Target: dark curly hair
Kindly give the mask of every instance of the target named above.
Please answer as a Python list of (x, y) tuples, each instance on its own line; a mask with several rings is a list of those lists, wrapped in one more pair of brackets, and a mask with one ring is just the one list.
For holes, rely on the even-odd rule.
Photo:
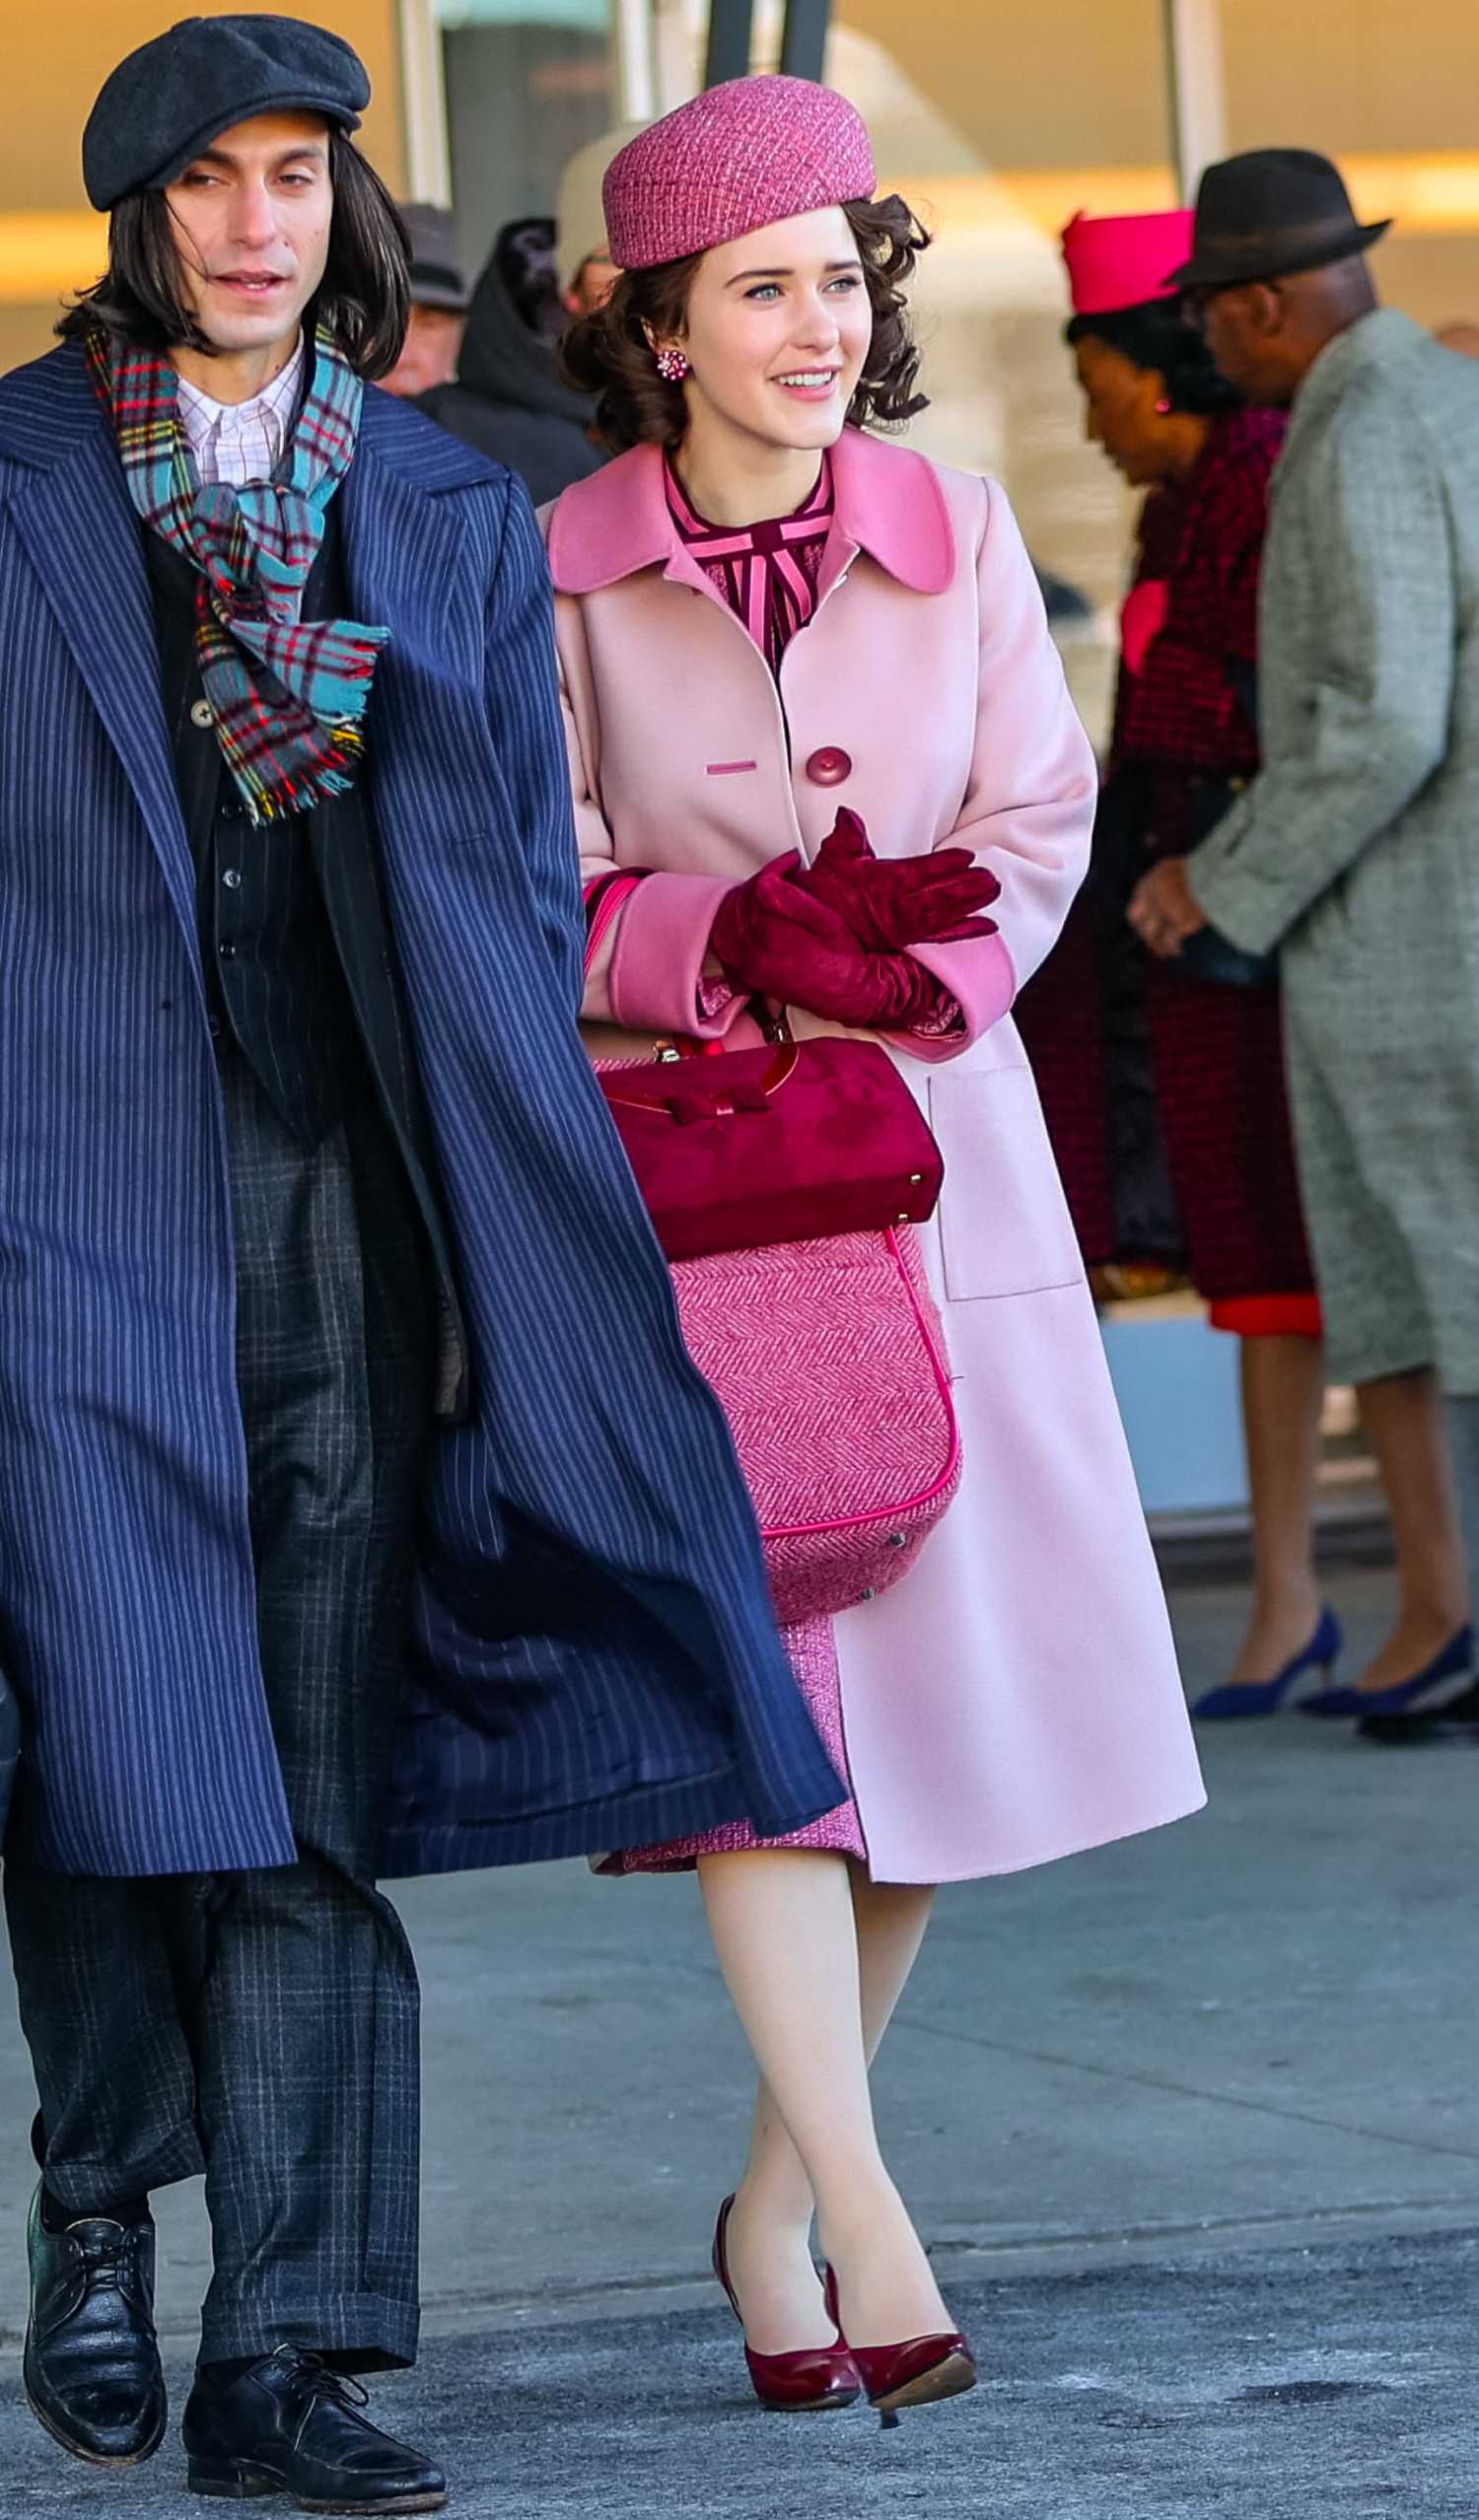
[[(656, 369), (651, 341), (683, 335), (693, 276), (704, 256), (698, 254), (621, 275), (604, 306), (575, 323), (563, 344), (566, 377), (578, 389), (597, 396), (597, 432), (615, 454), (645, 442), (676, 449), (687, 428), (687, 408), (682, 385), (668, 383)], [(858, 246), (874, 317), (871, 347), (848, 411), (849, 422), (880, 428), (900, 427), (927, 405), (928, 397), (914, 390), (920, 358), (908, 320), (904, 291), (930, 236), (900, 195), (875, 202), (857, 201), (842, 205)]]
[(1172, 410), (1209, 418), (1240, 407), (1242, 399), (1217, 367), (1201, 334), (1184, 319), (1179, 298), (1155, 299), (1111, 313), (1075, 315), (1064, 329), (1070, 346), (1086, 338), (1098, 339), (1143, 371), (1160, 375)]
[[(403, 344), (409, 314), (409, 241), (395, 204), (380, 176), (344, 134), (331, 129), (328, 148), (333, 206), (326, 270), (308, 318), (329, 329), (357, 374), (371, 381), (385, 376), (395, 364)], [(61, 338), (82, 338), (100, 326), (118, 344), (160, 353), (179, 345), (209, 356), (215, 352), (182, 302), (177, 246), (169, 205), (162, 189), (133, 191), (118, 202), (110, 215), (108, 269), (62, 316), (55, 328)]]

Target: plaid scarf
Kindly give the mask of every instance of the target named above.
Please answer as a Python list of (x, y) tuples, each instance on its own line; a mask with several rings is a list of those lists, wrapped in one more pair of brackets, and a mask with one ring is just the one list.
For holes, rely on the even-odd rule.
[(328, 332), (318, 330), (311, 384), (292, 440), (286, 479), (241, 485), (200, 482), (178, 412), (176, 370), (162, 355), (112, 347), (101, 329), (86, 344), (98, 389), (112, 418), (131, 502), (142, 521), (186, 557), (197, 572), (196, 649), (220, 748), (254, 824), (310, 809), (323, 797), (347, 790), (363, 750), (362, 720), (380, 648), (389, 631), (346, 621), (302, 622), (303, 593), (321, 542), (325, 510), (354, 455), (362, 385)]

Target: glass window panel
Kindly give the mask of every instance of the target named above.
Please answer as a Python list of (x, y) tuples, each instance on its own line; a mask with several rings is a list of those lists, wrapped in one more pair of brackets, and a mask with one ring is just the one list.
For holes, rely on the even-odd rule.
[(469, 272), (479, 272), (500, 230), (511, 221), (552, 213), (563, 165), (575, 151), (617, 119), (612, 73), (609, 0), (436, 0), (443, 35), (454, 204), (462, 255)]

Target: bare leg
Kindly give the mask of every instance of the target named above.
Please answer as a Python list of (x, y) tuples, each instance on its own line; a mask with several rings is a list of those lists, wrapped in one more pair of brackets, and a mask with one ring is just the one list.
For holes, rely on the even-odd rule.
[(1393, 1530), (1400, 1587), (1398, 1625), (1356, 1685), (1378, 1689), (1394, 1685), (1432, 1658), (1468, 1617), (1468, 1575), (1440, 1396), (1434, 1374), (1422, 1371), (1374, 1380), (1357, 1389), (1363, 1427), (1374, 1452)]
[[(764, 2170), (786, 2200), (785, 2234), (767, 2213), (765, 2247), (750, 2248), (749, 2196), (732, 2228), (732, 2266), (745, 2308), (747, 2341), (760, 2352), (781, 2351), (833, 2341), (808, 2254), (809, 2200), (788, 2189), (789, 2163), (769, 2126), (772, 2112), (789, 2137), (817, 2207), (821, 2245), (837, 2271), (844, 2328), (859, 2345), (882, 2344), (951, 2326), (922, 2247), (880, 2154), (869, 2088), (857, 1920), (847, 1859), (823, 1853), (772, 1850), (701, 1857), (700, 1876), (719, 1960), (766, 2086), (756, 2118)], [(880, 1895), (879, 1949), (891, 1948), (898, 1985), (908, 1970), (929, 1909), (925, 1893)], [(887, 1972), (880, 1961), (876, 2000), (883, 2009)]]
[[(760, 2333), (783, 2342), (757, 2345), (761, 2351), (830, 2342), (833, 2332), (822, 2307), (810, 2241), (815, 2203), (810, 2178), (766, 2080), (758, 2085), (749, 2152), (730, 2225), (731, 2270), (746, 2309), (753, 2344)], [(860, 2004), (865, 2057), (871, 2065), (920, 1949), (935, 1897), (934, 1888), (873, 1883), (857, 1864), (850, 1867), (858, 1954)]]
[(1468, 1569), (1471, 1598), (1479, 1598), (1479, 1396), (1449, 1395), (1444, 1399), (1444, 1414), (1456, 1489), (1458, 1513)]
[(1320, 1342), (1296, 1334), (1240, 1340), (1241, 1396), (1251, 1503), (1254, 1589), (1247, 1630), (1230, 1677), (1235, 1682), (1266, 1682), (1308, 1644), (1319, 1616), (1320, 1594), (1313, 1562), (1312, 1528), (1323, 1390), (1323, 1354)]

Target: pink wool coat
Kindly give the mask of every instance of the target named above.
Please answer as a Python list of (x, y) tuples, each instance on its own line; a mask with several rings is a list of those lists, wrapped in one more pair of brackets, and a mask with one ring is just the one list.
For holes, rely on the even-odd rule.
[[(937, 1882), (1024, 1867), (1177, 1818), (1204, 1800), (1162, 1599), (1078, 1250), (1011, 1004), (1052, 944), (1086, 869), (1096, 779), (1092, 751), (1067, 695), (1030, 565), (1003, 491), (849, 429), (834, 453), (836, 509), (812, 620), (787, 648), (779, 679), (677, 537), (667, 511), (660, 452), (641, 447), (566, 493), (546, 515), (577, 817), (587, 879), (617, 864), (658, 870), (633, 895), (593, 968), (586, 1015), (642, 1030), (735, 1031), (735, 1011), (705, 1022), (697, 1001), (712, 918), (723, 891), (786, 849), (813, 855), (843, 804), (855, 807), (883, 856), (967, 844), (1001, 880), (997, 937), (919, 950), (961, 1007), (962, 1026), (948, 1037), (888, 1039), (944, 1149), (947, 1189), (927, 1248), (951, 1352), (967, 1467), (959, 1498), (900, 1585), (836, 1621), (847, 1752), (875, 1878)], [(798, 1036), (837, 1029), (794, 1010)]]

